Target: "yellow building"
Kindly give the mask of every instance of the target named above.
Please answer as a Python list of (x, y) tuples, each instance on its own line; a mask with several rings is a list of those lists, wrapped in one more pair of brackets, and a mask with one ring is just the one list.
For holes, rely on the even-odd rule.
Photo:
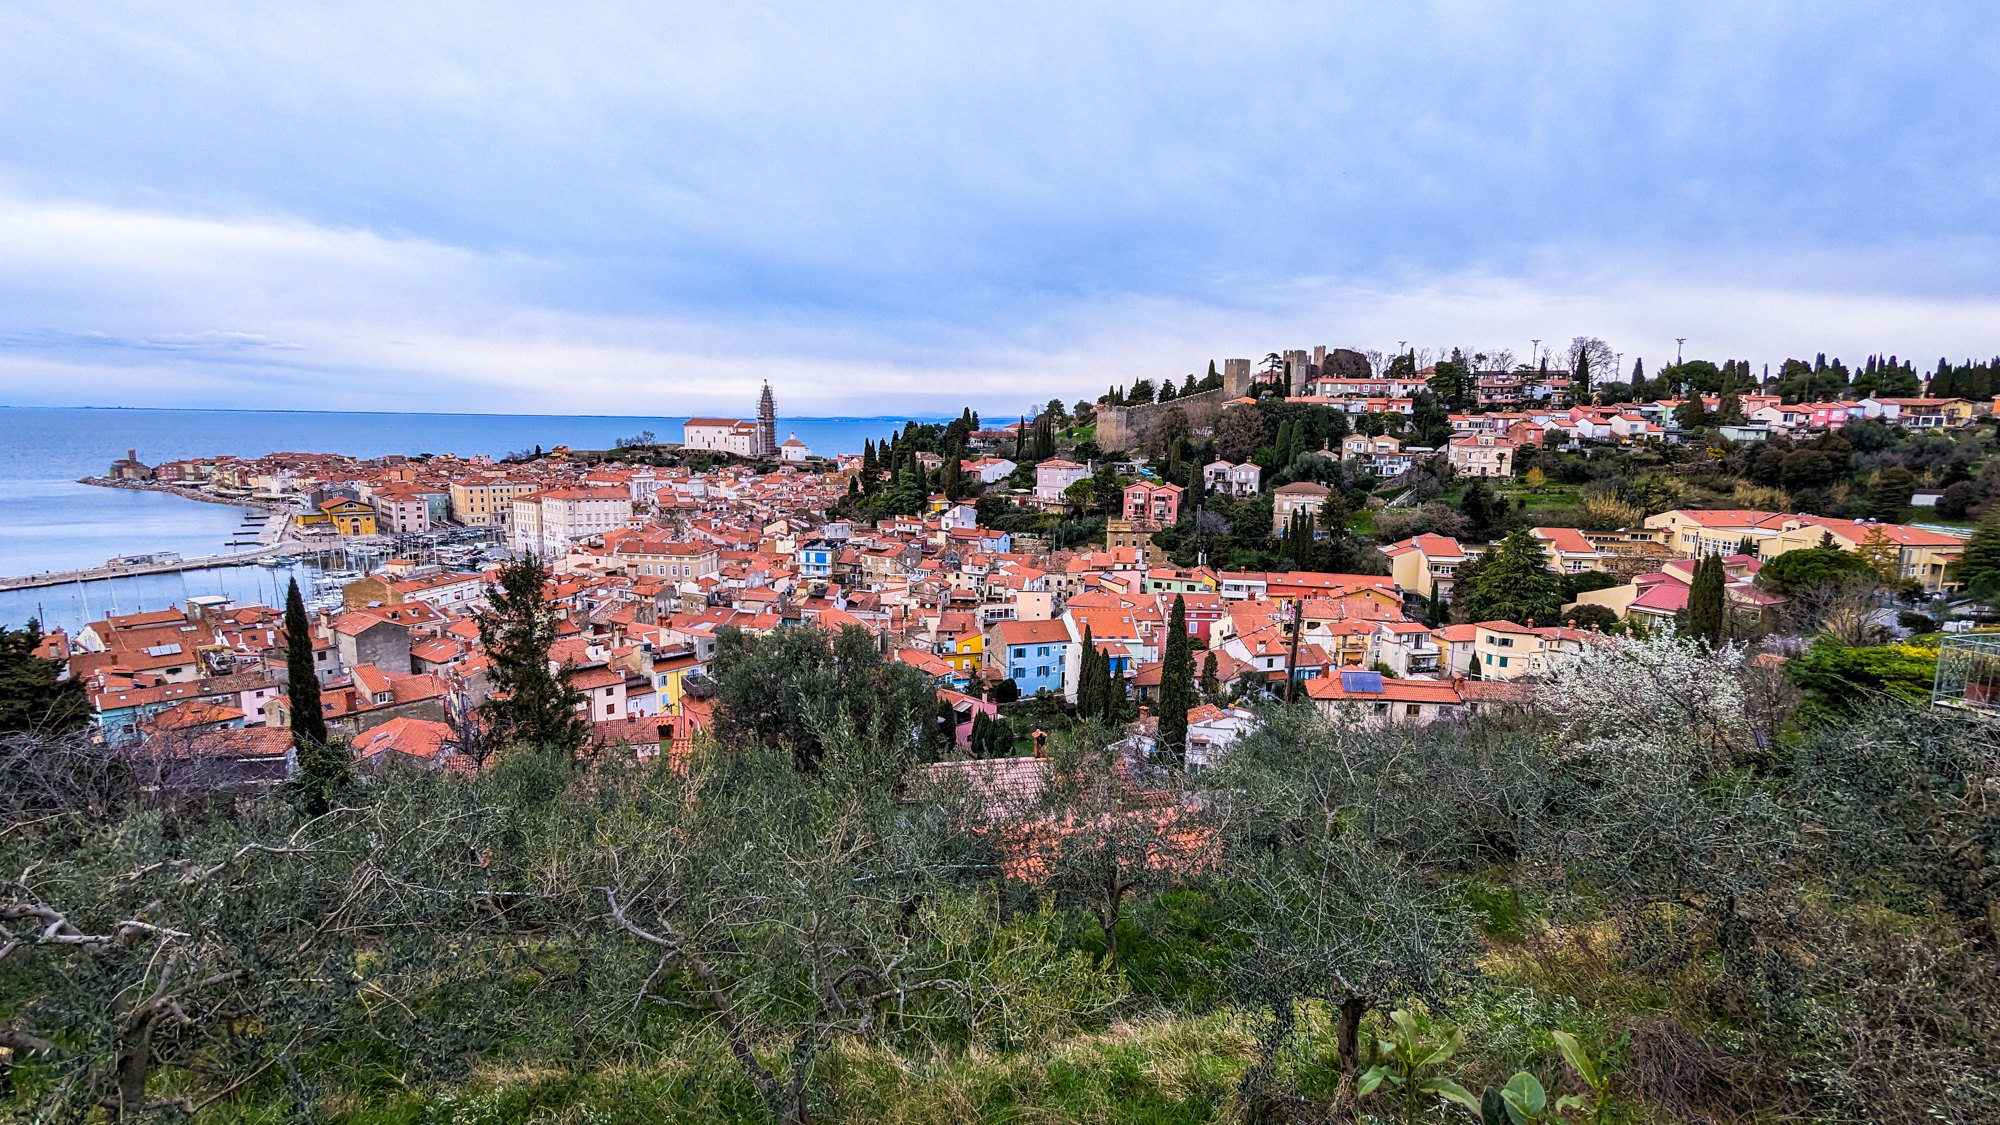
[(1892, 422), (1897, 425), (1912, 428), (1957, 428), (1971, 424), (1979, 413), (1977, 404), (1958, 398), (1877, 398), (1876, 402), (1894, 405), (1899, 408)]
[(652, 669), (661, 709), (664, 713), (677, 707), (685, 692), (685, 678), (690, 674), (700, 674), (705, 667), (692, 650), (661, 655), (653, 660)]
[(983, 634), (976, 631), (968, 631), (953, 638), (948, 638), (943, 643), (951, 646), (950, 650), (939, 653), (940, 658), (952, 667), (954, 678), (969, 678), (977, 675), (983, 665)]
[(453, 519), (464, 526), (501, 526), (508, 523), (513, 499), (537, 491), (543, 485), (532, 482), (520, 482), (497, 478), (485, 479), (470, 478), (450, 484), (450, 506)]
[(1818, 547), (1823, 536), (1831, 536), (1832, 544), (1841, 550), (1869, 555), (1893, 553), (1896, 577), (1917, 582), (1926, 592), (1937, 592), (1948, 586), (1947, 569), (1962, 553), (1966, 541), (1955, 536), (1925, 530), (1914, 526), (1805, 516), (1787, 517), (1778, 534), (1759, 545), (1766, 560), (1790, 551)]
[(1434, 598), (1450, 602), (1455, 570), (1469, 558), (1455, 538), (1427, 533), (1379, 548), (1390, 561), (1392, 578), (1400, 589), (1418, 594), (1428, 600)]
[(1489, 621), (1476, 624), (1473, 658), (1480, 679), (1509, 681), (1521, 678), (1546, 675), (1551, 669), (1556, 658), (1562, 654), (1580, 652), (1584, 643), (1590, 643), (1593, 635), (1574, 629), (1559, 627), (1536, 628), (1505, 621)]
[(330, 526), (339, 534), (345, 536), (371, 536), (377, 533), (375, 508), (360, 501), (343, 498), (336, 498), (322, 502), (312, 511), (299, 516), (297, 522), (303, 528)]

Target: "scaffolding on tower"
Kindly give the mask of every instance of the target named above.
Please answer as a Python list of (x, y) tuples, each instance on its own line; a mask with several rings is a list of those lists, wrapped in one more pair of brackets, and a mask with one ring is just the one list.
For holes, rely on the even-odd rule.
[(758, 409), (757, 438), (758, 449), (756, 455), (761, 458), (775, 457), (779, 450), (775, 438), (775, 409), (773, 395), (769, 385), (766, 381), (763, 386)]

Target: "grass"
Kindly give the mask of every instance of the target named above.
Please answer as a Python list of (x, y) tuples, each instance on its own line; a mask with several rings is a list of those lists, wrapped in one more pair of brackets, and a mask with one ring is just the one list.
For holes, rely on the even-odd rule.
[[(1110, 1125), (1189, 1125), (1219, 1120), (1253, 1054), (1252, 1041), (1232, 1019), (1219, 1014), (1199, 1018), (1160, 1016), (1116, 1024), (1099, 1034), (1074, 1035), (1031, 1051), (940, 1050), (898, 1053), (877, 1045), (838, 1043), (824, 1058), (815, 1075), (813, 1117), (822, 1122), (893, 1125), (954, 1125), (965, 1122), (1086, 1122)], [(350, 1104), (331, 1116), (335, 1125), (497, 1125), (522, 1121), (539, 1125), (641, 1125), (647, 1123), (768, 1121), (761, 1102), (712, 1039), (654, 1063), (581, 1071), (558, 1068), (483, 1068), (463, 1085), (400, 1093)], [(230, 1120), (281, 1120), (237, 1105)]]
[(1551, 484), (1534, 490), (1523, 486), (1499, 488), (1496, 493), (1513, 505), (1525, 500), (1529, 512), (1574, 511), (1582, 506), (1582, 486)]

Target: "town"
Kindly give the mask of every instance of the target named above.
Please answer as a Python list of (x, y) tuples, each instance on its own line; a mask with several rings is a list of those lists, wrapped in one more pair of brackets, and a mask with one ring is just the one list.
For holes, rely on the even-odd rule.
[[(1028, 752), (1030, 730), (1070, 721), (1099, 660), (1114, 694), (1149, 732), (1163, 704), (1189, 695), (1161, 682), (1176, 612), (1199, 655), (1177, 751), (1199, 766), (1252, 724), (1246, 704), (1279, 696), (1380, 723), (1427, 723), (1477, 710), (1612, 635), (1689, 625), (1707, 586), (1714, 637), (1753, 640), (1781, 660), (1835, 616), (1854, 642), (1963, 629), (1992, 611), (1966, 594), (1996, 567), (1971, 524), (2000, 501), (2000, 460), (1991, 459), (1996, 365), (1938, 365), (1929, 387), (1980, 395), (1875, 393), (1918, 390), (1910, 364), (1872, 357), (1856, 373), (1823, 358), (1753, 381), (1745, 365), (1686, 362), (1625, 382), (1590, 379), (1604, 346), (1579, 338), (1565, 357), (1494, 371), (1486, 355), (1419, 361), (1323, 347), (1213, 364), (1206, 379), (1146, 381), (992, 426), (967, 412), (947, 425), (911, 423), (861, 452), (818, 457), (794, 436), (780, 443), (768, 383), (753, 419), (690, 418), (678, 444), (642, 436), (612, 451), (535, 450), (510, 457), (392, 456), (364, 462), (333, 453), (114, 462), (106, 477), (279, 505), (301, 543), (406, 544), (443, 529), (489, 531), (510, 555), (542, 559), (562, 635), (550, 657), (587, 696), (592, 744), (684, 745), (712, 722), (707, 679), (719, 634), (756, 636), (791, 626), (865, 630), (881, 654), (921, 671), (952, 709), (960, 748), (990, 748), (985, 723), (1007, 726), (1001, 753)], [(427, 558), (388, 558), (311, 598), (314, 661), (328, 724), (365, 759), (387, 754), (446, 764), (491, 690), (476, 623), (497, 568), (460, 569), (475, 549), (433, 546)], [(41, 651), (86, 685), (99, 737), (122, 747), (165, 736), (280, 775), (291, 767), (280, 608), (208, 599), (168, 611), (117, 616), (40, 639)]]

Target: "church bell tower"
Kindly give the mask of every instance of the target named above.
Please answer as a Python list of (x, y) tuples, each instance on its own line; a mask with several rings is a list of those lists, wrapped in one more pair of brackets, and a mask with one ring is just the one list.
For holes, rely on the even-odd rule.
[(758, 448), (756, 456), (769, 458), (776, 455), (778, 451), (775, 435), (775, 407), (771, 389), (767, 380), (763, 386), (758, 409), (757, 442)]

